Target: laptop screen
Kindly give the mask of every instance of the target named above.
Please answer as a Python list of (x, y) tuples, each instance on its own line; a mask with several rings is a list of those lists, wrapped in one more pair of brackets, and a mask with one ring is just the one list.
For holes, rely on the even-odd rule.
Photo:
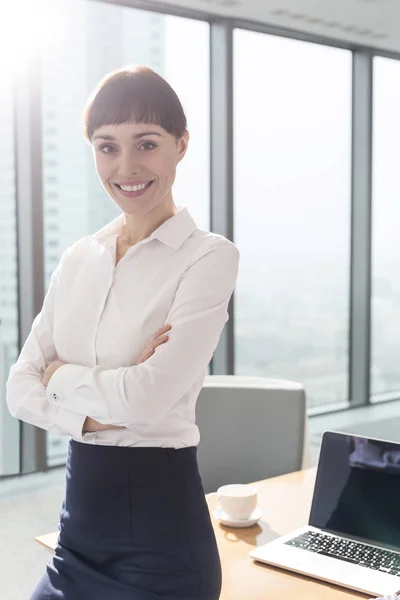
[(309, 524), (321, 529), (394, 548), (400, 550), (400, 444), (378, 440), (332, 432), (325, 432), (323, 436)]

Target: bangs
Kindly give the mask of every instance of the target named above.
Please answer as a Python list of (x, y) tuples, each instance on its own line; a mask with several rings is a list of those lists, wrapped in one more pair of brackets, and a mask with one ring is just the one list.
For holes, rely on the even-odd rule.
[(179, 100), (175, 93), (165, 80), (149, 69), (143, 67), (132, 70), (126, 70), (114, 72), (107, 77), (94, 92), (87, 105), (84, 116), (84, 127), (86, 140), (90, 142), (95, 130), (101, 126), (111, 124), (133, 123), (153, 124), (161, 127), (169, 133), (179, 138), (183, 135), (187, 126), (183, 109)]

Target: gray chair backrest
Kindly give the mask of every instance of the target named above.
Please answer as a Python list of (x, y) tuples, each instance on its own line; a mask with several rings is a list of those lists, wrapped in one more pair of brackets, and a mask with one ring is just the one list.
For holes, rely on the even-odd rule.
[(222, 485), (233, 483), (247, 483), (299, 470), (302, 466), (306, 416), (306, 397), (304, 389), (300, 383), (260, 377), (222, 376), (207, 376), (196, 404), (196, 421), (200, 431), (200, 442), (198, 448), (198, 462), (205, 493), (216, 491)]

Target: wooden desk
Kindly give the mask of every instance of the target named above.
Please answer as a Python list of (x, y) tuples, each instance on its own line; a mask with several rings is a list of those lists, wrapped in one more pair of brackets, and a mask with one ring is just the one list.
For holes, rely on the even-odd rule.
[[(248, 555), (250, 550), (308, 523), (309, 514), (316, 473), (315, 468), (253, 483), (258, 487), (259, 505), (265, 514), (257, 525), (244, 529), (236, 529), (223, 526), (213, 517), (212, 510), (217, 504), (216, 494), (208, 494), (207, 498), (221, 558), (223, 573), (223, 585), (220, 600), (349, 600), (353, 598), (367, 598), (367, 596), (277, 568), (253, 561)], [(39, 542), (52, 550), (56, 548), (59, 531), (34, 538)]]

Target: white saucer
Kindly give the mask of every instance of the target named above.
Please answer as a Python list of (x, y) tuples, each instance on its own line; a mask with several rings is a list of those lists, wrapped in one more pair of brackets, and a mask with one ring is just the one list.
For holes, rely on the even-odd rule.
[(229, 516), (220, 508), (213, 509), (214, 516), (218, 521), (227, 526), (232, 527), (242, 528), (249, 527), (257, 523), (262, 516), (263, 512), (260, 508), (256, 508), (248, 519), (234, 519)]

